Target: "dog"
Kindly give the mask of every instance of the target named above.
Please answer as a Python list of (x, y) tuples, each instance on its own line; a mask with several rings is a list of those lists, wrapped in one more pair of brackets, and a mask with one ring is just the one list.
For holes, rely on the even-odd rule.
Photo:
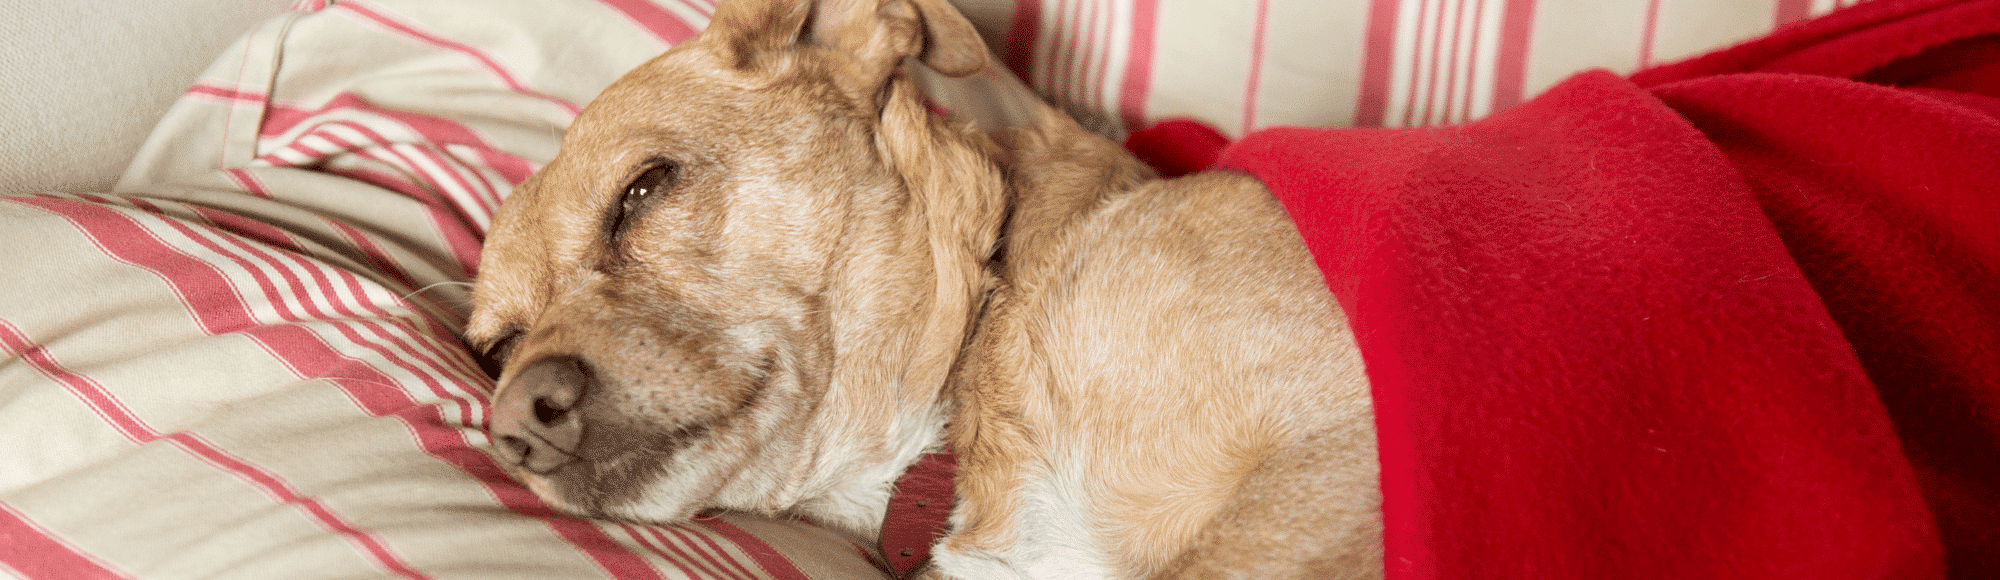
[(1353, 337), (1283, 209), (1255, 179), (1234, 173), (1161, 180), (1120, 148), (1045, 106), (1016, 128), (947, 121), (929, 112), (906, 59), (952, 77), (979, 73), (990, 60), (973, 27), (943, 0), (723, 0), (707, 30), (619, 79), (579, 114), (556, 156), (501, 205), (483, 253), (466, 337), (494, 360), (499, 376), (489, 428), (502, 465), (557, 510), (626, 521), (679, 522), (714, 509), (808, 518), (861, 539), (877, 538), (896, 476), (948, 439), (959, 457), (952, 527), (918, 575), (927, 578), (1380, 577), (1380, 496), (1368, 388)]

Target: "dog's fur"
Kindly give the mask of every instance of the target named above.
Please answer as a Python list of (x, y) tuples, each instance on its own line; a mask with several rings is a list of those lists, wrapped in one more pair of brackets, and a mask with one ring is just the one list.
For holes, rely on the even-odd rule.
[(575, 120), (557, 157), (502, 205), (482, 259), (469, 338), (504, 359), (491, 427), (508, 468), (552, 505), (572, 513), (635, 521), (678, 522), (710, 508), (807, 517), (862, 538), (877, 537), (893, 480), (948, 433), (959, 456), (958, 504), (927, 576), (975, 578), (1118, 577), (1379, 577), (1379, 497), (1370, 404), (1353, 339), (1284, 211), (1252, 177), (1222, 173), (1162, 182), (1121, 149), (1049, 110), (1000, 151), (982, 135), (929, 114), (902, 61), (913, 56), (948, 75), (975, 73), (987, 60), (973, 28), (942, 0), (724, 0), (708, 30), (615, 82)]

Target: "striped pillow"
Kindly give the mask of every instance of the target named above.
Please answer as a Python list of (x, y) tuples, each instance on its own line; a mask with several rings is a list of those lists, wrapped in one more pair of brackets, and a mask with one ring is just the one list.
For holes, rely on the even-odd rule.
[(696, 31), (709, 6), (608, 0), (439, 2), (352, 0), (300, 3), (296, 12), (256, 28), (213, 64), (164, 119), (113, 195), (41, 194), (0, 198), (6, 251), (0, 265), (0, 473), (0, 571), (33, 578), (310, 577), (497, 578), (882, 578), (871, 550), (810, 524), (729, 515), (673, 527), (590, 522), (555, 514), (507, 476), (482, 449), (490, 384), (457, 338), (485, 227), (503, 195), (553, 154), (560, 131), (594, 93), (625, 70)]
[(1579, 70), (1604, 67), (1620, 73), (1688, 57), (1760, 35), (1776, 27), (1858, 2), (1852, 0), (1353, 0), (959, 0), (1012, 69), (1037, 90), (1078, 110), (1094, 112), (1116, 125), (1136, 129), (1165, 117), (1193, 117), (1232, 135), (1276, 125), (1391, 127), (1462, 122), (1514, 104)]

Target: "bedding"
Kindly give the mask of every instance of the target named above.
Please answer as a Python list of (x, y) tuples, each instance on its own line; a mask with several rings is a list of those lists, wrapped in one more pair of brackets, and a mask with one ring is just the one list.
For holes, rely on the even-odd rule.
[[(723, 514), (678, 527), (584, 521), (555, 514), (495, 468), (483, 430), (491, 383), (457, 338), (484, 230), (497, 203), (553, 153), (565, 124), (601, 88), (629, 68), (698, 31), (712, 9), (710, 0), (299, 0), (291, 12), (256, 26), (214, 61), (157, 125), (111, 192), (10, 192), (0, 199), (0, 395), (0, 574), (31, 578), (681, 578), (879, 578), (917, 562), (946, 505), (948, 457), (932, 458), (893, 507), (883, 545), (863, 545), (808, 523)], [(1115, 0), (969, 0), (960, 3), (1019, 76), (1109, 134), (1169, 117), (1201, 118), (1223, 129), (1217, 140), (1276, 124), (1395, 127), (1455, 123), (1498, 112), (1585, 66), (1625, 71), (1739, 40), (1837, 6), (1829, 1), (1701, 2), (1515, 0), (1283, 2)]]
[[(1256, 132), (1220, 151), (1217, 167), (1253, 172), (1270, 184), (1291, 213), (1353, 325), (1372, 381), (1383, 465), (1386, 560), (1390, 578), (2000, 578), (2000, 263), (2000, 1), (1883, 0), (1831, 15), (1738, 47), (1620, 78), (1602, 71), (1580, 73), (1521, 105), (1466, 125), (1422, 130), (1273, 129)], [(1136, 137), (1158, 149), (1186, 142), (1192, 151), (1155, 159), (1193, 158), (1217, 148), (1197, 127), (1182, 126)]]

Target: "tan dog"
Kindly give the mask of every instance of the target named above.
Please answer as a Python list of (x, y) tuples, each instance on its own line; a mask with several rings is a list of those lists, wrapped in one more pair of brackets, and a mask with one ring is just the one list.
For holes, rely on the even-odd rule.
[(952, 388), (958, 408), (950, 430), (960, 464), (953, 532), (933, 554), (950, 575), (988, 578), (1364, 578), (1381, 576), (1379, 479), (1369, 389), (1352, 335), (1285, 211), (1259, 181), (1242, 174), (1214, 173), (1162, 181), (1127, 151), (1051, 111), (1012, 139), (1014, 213), (1004, 233), (1003, 286), (995, 290)]
[[(1252, 178), (1222, 174), (1159, 183), (1123, 151), (1052, 112), (1014, 140), (1016, 207), (984, 137), (931, 116), (901, 62), (912, 55), (944, 73), (970, 74), (986, 62), (976, 32), (942, 0), (724, 0), (708, 30), (620, 79), (576, 118), (556, 159), (511, 196), (496, 219), (481, 266), (469, 336), (505, 360), (490, 425), (500, 457), (536, 493), (566, 512), (617, 519), (671, 523), (714, 508), (811, 518), (862, 538), (877, 538), (893, 480), (918, 457), (942, 443), (947, 418), (960, 456), (959, 505), (927, 575), (969, 578), (1084, 578), (1162, 575), (1380, 576), (1379, 513), (1370, 404), (1352, 339), (1284, 212)], [(1006, 221), (1005, 285), (987, 269)]]

